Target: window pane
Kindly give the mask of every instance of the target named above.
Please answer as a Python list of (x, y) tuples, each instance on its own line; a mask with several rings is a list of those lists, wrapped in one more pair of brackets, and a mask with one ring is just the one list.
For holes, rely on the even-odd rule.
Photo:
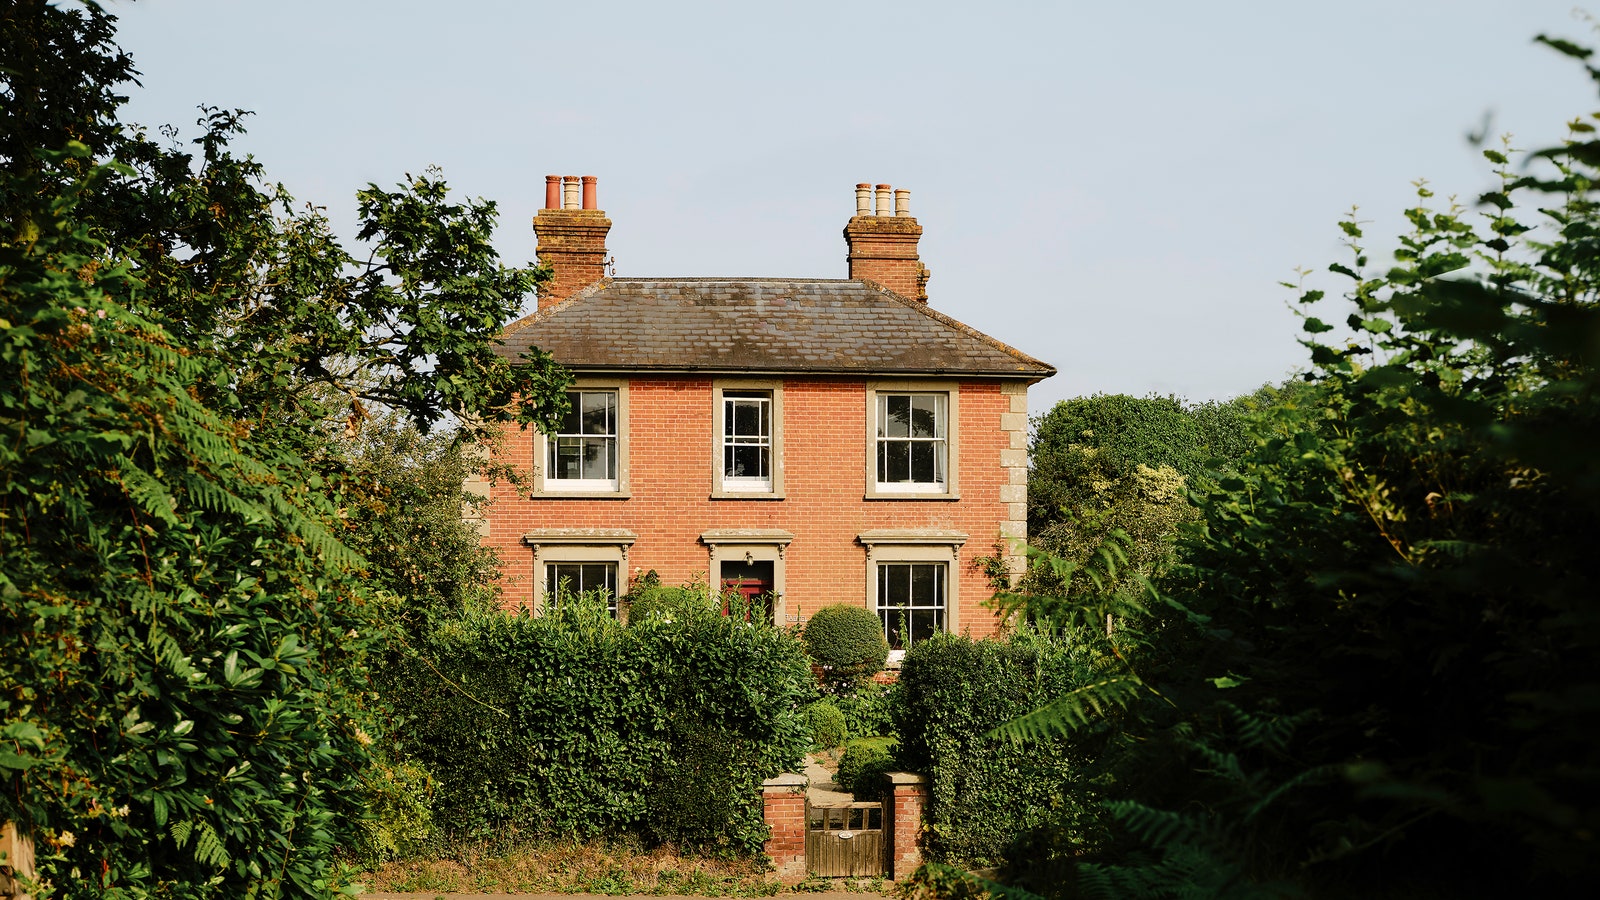
[(732, 434), (744, 436), (761, 436), (766, 433), (764, 415), (766, 404), (756, 400), (738, 400), (733, 402)]
[(891, 650), (906, 650), (903, 639), (904, 632), (903, 611), (885, 609), (880, 611), (880, 618), (884, 621), (885, 637)]
[(879, 395), (885, 409), (885, 414), (880, 422), (880, 434), (889, 437), (906, 437), (910, 435), (911, 399), (910, 395)]
[(933, 394), (918, 394), (908, 398), (910, 403), (911, 435), (915, 437), (930, 438), (939, 437), (937, 408), (939, 397)]
[(931, 637), (939, 630), (939, 622), (940, 614), (936, 611), (919, 611), (913, 613), (911, 619), (911, 644), (914, 645)]
[(919, 483), (933, 483), (937, 481), (934, 462), (936, 446), (935, 442), (917, 442), (907, 444), (910, 455), (909, 475), (910, 480)]
[(582, 424), (582, 434), (607, 435), (614, 433), (611, 426), (614, 395), (610, 392), (587, 392), (583, 395)]
[(559, 433), (566, 434), (575, 434), (579, 432), (580, 427), (583, 402), (581, 392), (568, 392), (569, 409), (563, 416), (559, 428)]
[(890, 565), (883, 567), (887, 572), (887, 576), (885, 588), (882, 601), (891, 606), (905, 606), (911, 604), (911, 567), (904, 565)]
[(887, 483), (910, 481), (911, 469), (910, 451), (912, 445), (908, 442), (894, 441), (886, 441), (879, 444), (880, 465), (879, 470), (879, 481)]
[(614, 479), (610, 440), (606, 438), (581, 438), (573, 440), (581, 442), (583, 456), (581, 474), (576, 476), (586, 479)]
[(910, 567), (911, 571), (910, 577), (911, 593), (916, 606), (930, 606), (939, 603), (939, 567), (935, 565), (915, 565)]
[(742, 446), (729, 446), (728, 457), (731, 461), (730, 466), (724, 475), (736, 477), (767, 477), (765, 462), (766, 454), (764, 447), (744, 445)]
[(574, 479), (579, 478), (581, 470), (582, 439), (562, 437), (554, 440), (555, 456), (553, 462), (557, 478)]

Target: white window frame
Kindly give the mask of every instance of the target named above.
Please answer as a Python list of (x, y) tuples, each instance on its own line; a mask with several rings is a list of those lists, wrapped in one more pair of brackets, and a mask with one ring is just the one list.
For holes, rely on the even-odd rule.
[(613, 449), (616, 459), (616, 479), (566, 479), (555, 477), (550, 458), (553, 442), (560, 436), (540, 433), (534, 442), (535, 474), (534, 493), (545, 497), (606, 497), (624, 499), (629, 496), (629, 420), (628, 385), (626, 381), (598, 379), (579, 379), (569, 389), (569, 393), (585, 393), (608, 392), (615, 395)]
[[(547, 602), (551, 599), (550, 586), (552, 570), (565, 566), (577, 566), (581, 567), (604, 566), (609, 568), (610, 580), (610, 595), (608, 599), (608, 610), (613, 617), (618, 616), (618, 600), (621, 594), (620, 583), (621, 571), (619, 562), (615, 560), (600, 560), (586, 559), (564, 560), (549, 559), (542, 563), (544, 570), (544, 594)], [(594, 588), (581, 586), (573, 593), (580, 594), (593, 590)]]
[[(783, 383), (777, 380), (720, 379), (713, 381), (712, 482), (711, 499), (780, 500), (784, 497), (783, 416)], [(769, 397), (769, 435), (768, 458), (769, 478), (734, 478), (726, 475), (725, 465), (728, 393), (763, 392)]]
[[(933, 500), (959, 500), (959, 386), (947, 381), (877, 381), (866, 384), (866, 499)], [(885, 482), (879, 481), (880, 408), (890, 396), (919, 395), (935, 395), (942, 398), (944, 410), (944, 436), (935, 439), (943, 444), (944, 483)], [(895, 441), (900, 438), (884, 438)]]
[(552, 563), (608, 563), (616, 566), (618, 596), (626, 592), (628, 552), (637, 538), (634, 532), (620, 529), (552, 528), (526, 533), (521, 541), (533, 552), (533, 583), (527, 597), (526, 608), (536, 614), (540, 613), (555, 599), (547, 596), (548, 568)]
[[(947, 633), (958, 633), (960, 626), (960, 551), (968, 536), (958, 531), (939, 529), (880, 529), (860, 533), (856, 540), (865, 547), (865, 608), (882, 618), (878, 602), (879, 566), (885, 564), (939, 563), (944, 565), (944, 581), (943, 586), (944, 616), (941, 630)], [(891, 666), (898, 666), (905, 655), (905, 650), (891, 650), (888, 661)]]

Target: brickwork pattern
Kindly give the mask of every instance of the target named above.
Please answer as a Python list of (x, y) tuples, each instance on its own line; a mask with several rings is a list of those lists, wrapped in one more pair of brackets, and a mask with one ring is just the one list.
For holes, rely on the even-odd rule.
[(928, 789), (924, 780), (917, 776), (891, 775), (894, 782), (889, 802), (889, 877), (897, 882), (908, 877), (921, 865), (922, 857), (920, 841)]
[(585, 287), (605, 277), (608, 256), (605, 243), (611, 223), (600, 210), (543, 209), (534, 217), (533, 227), (538, 239), (538, 255), (541, 263), (553, 267), (552, 279), (540, 286), (538, 301), (540, 310), (555, 305)]
[[(1010, 566), (1020, 566), (1021, 545), (1008, 545), (1002, 538), (1025, 537), (1025, 449), (1017, 449), (1017, 409), (1025, 409), (1025, 386), (994, 380), (960, 382), (958, 500), (866, 499), (866, 382), (841, 378), (787, 379), (784, 383), (784, 499), (713, 499), (712, 379), (663, 376), (634, 376), (629, 381), (629, 498), (521, 498), (505, 484), (495, 485), (486, 541), (500, 553), (506, 606), (513, 609), (532, 600), (535, 559), (521, 537), (537, 529), (625, 528), (638, 536), (627, 556), (628, 577), (654, 569), (665, 584), (679, 584), (709, 575), (710, 554), (699, 535), (716, 529), (780, 529), (796, 535), (785, 551), (785, 612), (791, 623), (828, 604), (868, 604), (866, 551), (855, 536), (876, 529), (950, 529), (968, 536), (949, 572), (957, 587), (956, 629), (980, 637), (995, 633), (999, 622), (981, 604), (993, 591), (975, 561), (1003, 546)], [(512, 430), (502, 443), (502, 460), (526, 469), (536, 464), (537, 434)]]
[(858, 216), (851, 219), (844, 230), (848, 251), (849, 278), (869, 279), (906, 298), (925, 300), (926, 269), (919, 260), (918, 245), (922, 230), (913, 217)]
[(805, 827), (806, 797), (804, 791), (804, 779), (798, 776), (789, 775), (770, 780), (763, 788), (763, 808), (765, 821), (771, 829), (771, 835), (764, 845), (764, 851), (771, 860), (778, 877), (785, 880), (799, 880), (807, 875), (805, 852)]

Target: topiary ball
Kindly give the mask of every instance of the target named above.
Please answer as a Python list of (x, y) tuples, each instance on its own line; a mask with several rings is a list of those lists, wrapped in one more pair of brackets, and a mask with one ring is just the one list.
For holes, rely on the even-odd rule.
[(843, 745), (848, 737), (847, 723), (842, 711), (833, 703), (826, 701), (818, 701), (803, 708), (802, 715), (815, 747), (819, 749), (829, 749)]
[(807, 622), (802, 633), (802, 641), (808, 656), (833, 679), (850, 679), (868, 677), (884, 669), (889, 649), (883, 634), (883, 625), (877, 615), (861, 606), (839, 604), (820, 608)]

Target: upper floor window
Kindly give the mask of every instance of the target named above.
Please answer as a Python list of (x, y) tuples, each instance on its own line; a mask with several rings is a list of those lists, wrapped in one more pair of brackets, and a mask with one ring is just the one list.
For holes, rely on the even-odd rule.
[(772, 489), (772, 463), (773, 437), (772, 394), (768, 391), (725, 390), (723, 394), (723, 489), (727, 491), (754, 491), (767, 492)]
[(775, 379), (715, 379), (712, 384), (712, 413), (711, 451), (712, 499), (737, 500), (781, 500), (783, 496), (783, 383)]
[(618, 487), (618, 392), (614, 390), (580, 390), (568, 392), (570, 407), (557, 432), (546, 439), (548, 455), (545, 479), (547, 487), (574, 490), (615, 491)]
[(897, 393), (880, 391), (876, 395), (876, 486), (879, 491), (941, 493), (947, 492), (948, 443), (949, 439), (948, 394), (940, 392)]

